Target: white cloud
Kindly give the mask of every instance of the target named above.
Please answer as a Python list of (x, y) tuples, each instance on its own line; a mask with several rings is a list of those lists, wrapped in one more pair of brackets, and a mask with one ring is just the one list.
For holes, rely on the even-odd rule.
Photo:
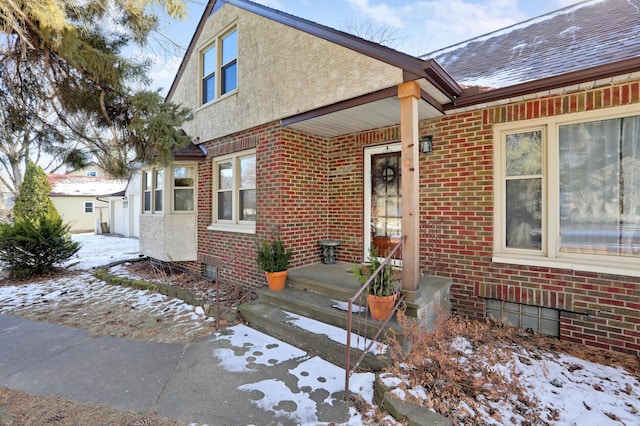
[(369, 0), (347, 0), (348, 3), (357, 11), (378, 24), (389, 25), (396, 28), (400, 28), (404, 27), (405, 23), (401, 17), (402, 16), (401, 11), (404, 8), (394, 8), (389, 6), (385, 3), (382, 3), (375, 5), (370, 4)]
[[(449, 0), (445, 2), (440, 0), (426, 0), (406, 1), (399, 4), (389, 1), (365, 0), (345, 0), (358, 15), (379, 25), (402, 29), (400, 36), (403, 40), (395, 47), (413, 54), (423, 53), (444, 47), (518, 23), (530, 17), (519, 5), (523, 1), (513, 0)], [(575, 0), (556, 0), (557, 8), (562, 7), (563, 3)]]
[(423, 17), (415, 30), (423, 32), (431, 50), (435, 50), (471, 38), (510, 26), (527, 18), (525, 14), (519, 10), (516, 0), (492, 0), (479, 3), (465, 0), (450, 0), (446, 2), (436, 1), (423, 1), (413, 4), (414, 16)]
[(161, 88), (161, 95), (166, 95), (172, 84), (182, 60), (182, 56), (174, 56), (160, 60), (156, 60), (154, 64), (150, 69), (149, 76), (153, 82), (150, 89), (155, 90)]

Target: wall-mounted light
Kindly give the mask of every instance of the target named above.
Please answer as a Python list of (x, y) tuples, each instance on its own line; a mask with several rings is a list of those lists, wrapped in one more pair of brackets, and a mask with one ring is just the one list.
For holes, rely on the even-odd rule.
[(423, 153), (427, 153), (432, 152), (433, 146), (433, 136), (431, 135), (426, 135), (421, 138), (419, 144), (420, 151)]

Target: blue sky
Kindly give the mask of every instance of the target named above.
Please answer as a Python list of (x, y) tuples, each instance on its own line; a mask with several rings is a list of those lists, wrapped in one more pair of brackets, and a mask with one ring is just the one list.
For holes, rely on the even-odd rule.
[[(398, 29), (394, 36), (398, 39), (393, 47), (411, 54), (426, 53), (527, 20), (578, 2), (578, 0), (253, 0), (258, 3), (307, 19), (342, 30), (356, 22)], [(158, 40), (162, 47), (151, 47), (148, 52), (154, 59), (155, 64), (151, 72), (152, 88), (162, 87), (164, 94), (170, 86), (178, 66), (196, 28), (206, 4), (206, 0), (187, 0), (189, 11), (186, 21), (162, 21), (162, 31), (167, 38)]]

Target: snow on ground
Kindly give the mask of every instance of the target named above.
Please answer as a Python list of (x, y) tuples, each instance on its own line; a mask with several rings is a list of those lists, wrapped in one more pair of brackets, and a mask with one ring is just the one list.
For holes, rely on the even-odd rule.
[[(537, 402), (538, 412), (542, 421), (555, 426), (569, 426), (640, 425), (640, 383), (638, 378), (621, 368), (615, 368), (559, 353), (548, 353), (542, 352), (531, 354), (513, 347), (510, 363), (486, 367), (496, 369), (511, 377), (517, 376), (520, 383)], [(524, 420), (510, 400), (513, 395), (501, 395), (502, 399), (498, 401), (489, 399), (482, 401), (477, 397), (478, 407), (471, 407), (465, 404), (464, 409), (487, 425), (524, 424)], [(381, 376), (382, 381), (387, 387), (396, 388), (392, 391), (395, 397), (404, 400), (408, 399), (425, 401), (427, 394), (422, 386), (412, 386), (407, 382), (390, 373), (386, 373)], [(462, 349), (470, 346), (460, 342), (453, 342)], [(405, 383), (407, 392), (398, 387), (401, 383)]]
[(159, 310), (166, 316), (171, 316), (175, 319), (183, 318), (187, 320), (195, 321), (202, 320), (213, 321), (213, 319), (205, 318), (196, 314), (194, 307), (178, 299), (170, 298), (158, 293), (105, 284), (90, 274), (82, 273), (82, 274), (18, 286), (0, 286), (0, 313), (9, 313), (13, 311), (24, 309), (38, 309), (38, 305), (46, 304), (47, 309), (54, 309), (68, 300), (90, 300), (97, 304), (105, 304), (112, 303), (125, 304), (140, 311), (151, 311)]
[(116, 261), (136, 258), (140, 256), (138, 239), (121, 237), (108, 235), (82, 234), (73, 234), (71, 239), (78, 242), (82, 245), (80, 249), (66, 264), (70, 270), (85, 270), (103, 266)]
[[(557, 410), (557, 419), (548, 423), (556, 425), (640, 425), (640, 384), (634, 376), (619, 368), (608, 367), (565, 355), (549, 354), (538, 359), (520, 354), (514, 355), (513, 365), (494, 366), (506, 370), (513, 368), (520, 380), (539, 401), (541, 411)], [(0, 312), (7, 313), (23, 310), (37, 310), (44, 306), (62, 306), (65, 301), (88, 301), (92, 305), (124, 304), (132, 306), (146, 315), (155, 314), (176, 318), (193, 325), (204, 320), (203, 316), (197, 314), (193, 306), (155, 293), (108, 285), (94, 278), (89, 270), (115, 261), (139, 257), (138, 240), (111, 236), (82, 234), (71, 237), (82, 244), (81, 250), (67, 264), (69, 269), (81, 271), (62, 278), (49, 279), (18, 286), (0, 286)], [(251, 401), (267, 410), (274, 410), (281, 401), (295, 401), (299, 408), (293, 412), (282, 412), (293, 421), (302, 424), (313, 424), (318, 406), (308, 395), (322, 389), (330, 395), (323, 403), (332, 404), (336, 402), (331, 396), (344, 388), (344, 370), (316, 357), (311, 357), (300, 350), (242, 325), (231, 327), (231, 334), (216, 334), (216, 339), (228, 339), (231, 346), (242, 350), (221, 350), (213, 354), (224, 368), (230, 371), (246, 371), (259, 364), (270, 365), (279, 364), (292, 359), (300, 359), (300, 364), (289, 372), (297, 381), (299, 387), (310, 392), (297, 392), (291, 389), (279, 378), (245, 385), (241, 388), (249, 393), (255, 389), (274, 396), (268, 400)], [(489, 403), (500, 415), (490, 414), (485, 403), (476, 413), (484, 424), (503, 424), (513, 417), (513, 407), (503, 401)], [(373, 375), (368, 373), (352, 375), (350, 388), (370, 403), (373, 395)], [(327, 332), (309, 319), (287, 314), (296, 325), (323, 334), (332, 335), (333, 331)], [(353, 410), (349, 425), (363, 424), (361, 416)], [(414, 396), (424, 395), (424, 390), (417, 387), (410, 390)], [(389, 384), (398, 378), (386, 377)]]
[[(344, 389), (345, 373), (343, 369), (316, 356), (312, 357), (295, 347), (270, 337), (243, 325), (238, 325), (229, 328), (224, 334), (217, 334), (216, 340), (228, 340), (232, 348), (222, 348), (214, 351), (214, 355), (218, 360), (221, 367), (230, 372), (246, 372), (254, 370), (256, 365), (278, 365), (291, 360), (297, 361), (296, 366), (288, 371), (290, 377), (280, 377), (242, 385), (238, 389), (249, 392), (256, 391), (265, 396), (257, 399), (251, 399), (251, 403), (266, 411), (270, 411), (299, 425), (318, 425), (317, 411), (325, 404), (333, 406), (340, 403), (336, 396), (341, 395)], [(373, 405), (373, 373), (354, 373), (350, 380), (350, 391), (360, 394), (368, 404)], [(362, 418), (353, 408), (348, 425), (362, 425)], [(296, 410), (281, 409), (291, 402), (295, 403)], [(313, 395), (328, 395), (320, 402), (315, 402)], [(292, 389), (287, 383), (295, 383), (296, 390)]]
[[(125, 312), (133, 311), (155, 322), (154, 317), (161, 316), (166, 318), (161, 327), (168, 328), (182, 327), (180, 333), (187, 336), (201, 328), (203, 321), (212, 322), (211, 318), (199, 314), (196, 308), (177, 299), (173, 299), (157, 293), (106, 284), (92, 275), (92, 269), (120, 260), (138, 258), (138, 240), (105, 235), (79, 234), (71, 237), (82, 244), (82, 249), (66, 264), (77, 273), (16, 286), (8, 285), (0, 286), (0, 313), (11, 313), (47, 311), (63, 311), (73, 305), (76, 315), (99, 315), (96, 310), (103, 307), (111, 312), (114, 306), (123, 306)], [(318, 425), (317, 411), (324, 404), (332, 405), (342, 403), (335, 398), (344, 390), (345, 370), (292, 346), (243, 325), (237, 325), (214, 335), (217, 340), (228, 340), (233, 349), (218, 348), (212, 356), (219, 360), (221, 367), (231, 372), (250, 372), (256, 365), (273, 366), (292, 360), (297, 360), (296, 367), (289, 371), (289, 377), (280, 378), (243, 385), (240, 390), (246, 391), (248, 400), (266, 411), (273, 411), (280, 417), (287, 418), (297, 424), (306, 425)], [(365, 401), (372, 404), (374, 375), (370, 373), (353, 374), (350, 383), (351, 390), (360, 394)], [(350, 419), (344, 426), (355, 426), (365, 424), (361, 414), (351, 407)], [(269, 396), (259, 400), (251, 399), (252, 391), (260, 391)], [(296, 409), (292, 411), (278, 408), (295, 401)], [(110, 269), (120, 275), (124, 274), (125, 268), (117, 266)], [(324, 395), (322, 402), (314, 401), (313, 396)], [(291, 389), (287, 383), (297, 383), (298, 390)]]
[[(310, 318), (298, 315), (290, 312), (284, 311), (288, 318), (286, 322), (309, 332), (327, 337), (332, 340), (338, 343), (344, 344), (347, 339), (347, 330), (330, 325)], [(377, 355), (381, 355), (387, 352), (387, 345), (367, 339), (355, 333), (351, 333), (351, 343), (350, 347), (363, 351), (368, 348), (368, 352)]]

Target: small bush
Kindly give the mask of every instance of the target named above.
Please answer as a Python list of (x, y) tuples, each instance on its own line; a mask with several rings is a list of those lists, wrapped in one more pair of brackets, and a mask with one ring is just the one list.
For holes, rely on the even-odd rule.
[(265, 239), (258, 250), (257, 261), (259, 267), (266, 272), (279, 272), (287, 270), (289, 266), (290, 258), (294, 255), (292, 251), (285, 250), (282, 240), (276, 238), (271, 244)]
[(40, 217), (38, 220), (21, 219), (12, 224), (0, 224), (0, 263), (11, 270), (12, 276), (19, 279), (26, 278), (36, 275), (45, 275), (57, 266), (71, 258), (80, 248), (79, 243), (72, 241), (69, 234), (69, 225), (64, 224), (61, 218), (54, 215)]
[(44, 170), (39, 166), (30, 161), (26, 168), (23, 182), (20, 184), (13, 209), (13, 215), (16, 220), (30, 220), (34, 223), (42, 217), (49, 217), (52, 219), (61, 219), (49, 195), (51, 188)]

